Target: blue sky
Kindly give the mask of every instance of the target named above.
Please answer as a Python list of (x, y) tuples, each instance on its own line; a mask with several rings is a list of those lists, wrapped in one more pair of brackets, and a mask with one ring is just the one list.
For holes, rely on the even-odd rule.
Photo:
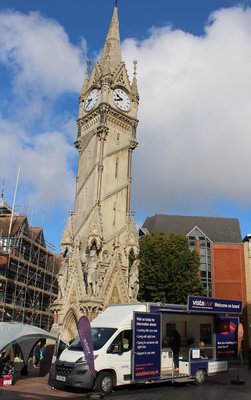
[[(134, 152), (132, 209), (136, 211), (137, 224), (142, 224), (147, 216), (157, 213), (169, 213), (183, 215), (202, 215), (240, 218), (242, 237), (251, 232), (251, 186), (249, 182), (251, 85), (251, 1), (206, 0), (118, 0), (122, 54), (132, 77), (132, 60), (138, 59), (138, 77), (140, 100), (138, 136), (139, 146)], [(6, 200), (12, 204), (16, 175), (20, 165), (21, 169), (16, 206), (18, 211), (26, 213), (32, 225), (44, 227), (46, 239), (58, 249), (62, 233), (69, 211), (73, 209), (77, 156), (74, 145), (77, 129), (75, 121), (78, 113), (78, 97), (82, 86), (86, 59), (95, 60), (103, 46), (114, 6), (114, 0), (21, 0), (0, 0), (0, 187), (5, 179), (4, 191)]]

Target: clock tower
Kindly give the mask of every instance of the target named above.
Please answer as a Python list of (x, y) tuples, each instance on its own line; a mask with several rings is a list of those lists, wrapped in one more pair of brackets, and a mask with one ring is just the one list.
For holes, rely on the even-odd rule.
[(76, 322), (83, 314), (92, 319), (110, 303), (127, 303), (136, 301), (138, 290), (138, 263), (137, 258), (139, 250), (138, 237), (133, 214), (130, 209), (132, 170), (132, 154), (137, 145), (136, 130), (138, 123), (137, 116), (139, 100), (136, 75), (136, 62), (134, 62), (134, 71), (132, 83), (129, 79), (125, 64), (121, 57), (118, 12), (116, 4), (100, 60), (94, 64), (91, 74), (88, 67), (79, 99), (78, 132), (75, 145), (79, 155), (78, 170), (76, 181), (75, 209), (70, 215), (63, 233), (61, 245), (62, 263), (58, 276), (59, 290), (58, 298), (53, 306), (55, 313), (55, 326), (59, 323), (63, 324), (64, 337), (69, 339), (76, 334)]

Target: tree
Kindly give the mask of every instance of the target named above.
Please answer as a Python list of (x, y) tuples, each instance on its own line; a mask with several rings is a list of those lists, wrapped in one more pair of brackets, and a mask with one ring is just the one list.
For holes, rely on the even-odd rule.
[(194, 250), (190, 251), (187, 237), (183, 234), (166, 234), (157, 232), (143, 237), (140, 241), (140, 251), (139, 258), (141, 262), (139, 274), (139, 279), (140, 287), (138, 297), (139, 301), (146, 301), (161, 302), (173, 304), (187, 304), (187, 295), (195, 295), (202, 296), (206, 294), (199, 277), (199, 266), (200, 262), (198, 253)]

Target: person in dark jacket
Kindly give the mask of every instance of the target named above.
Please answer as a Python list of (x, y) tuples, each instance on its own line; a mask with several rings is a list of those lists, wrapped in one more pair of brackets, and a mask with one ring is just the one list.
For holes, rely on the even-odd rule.
[(181, 338), (179, 332), (175, 329), (172, 334), (170, 342), (170, 347), (173, 353), (173, 356), (174, 366), (176, 370), (179, 368), (179, 355), (181, 343)]

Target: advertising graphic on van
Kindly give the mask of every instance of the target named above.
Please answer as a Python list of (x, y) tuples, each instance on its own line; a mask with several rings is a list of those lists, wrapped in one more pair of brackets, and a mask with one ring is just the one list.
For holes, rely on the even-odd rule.
[(216, 320), (216, 351), (217, 359), (232, 359), (237, 357), (238, 351), (238, 318), (233, 317), (229, 318), (218, 316)]
[(134, 319), (134, 339), (135, 347), (134, 370), (134, 380), (143, 380), (151, 378), (158, 378), (160, 375), (160, 347), (161, 343), (160, 332), (160, 314), (155, 314), (135, 312)]
[(241, 314), (242, 312), (242, 302), (236, 300), (216, 299), (204, 297), (199, 297), (189, 296), (188, 299), (187, 310), (190, 311), (207, 311), (222, 313), (230, 313)]

